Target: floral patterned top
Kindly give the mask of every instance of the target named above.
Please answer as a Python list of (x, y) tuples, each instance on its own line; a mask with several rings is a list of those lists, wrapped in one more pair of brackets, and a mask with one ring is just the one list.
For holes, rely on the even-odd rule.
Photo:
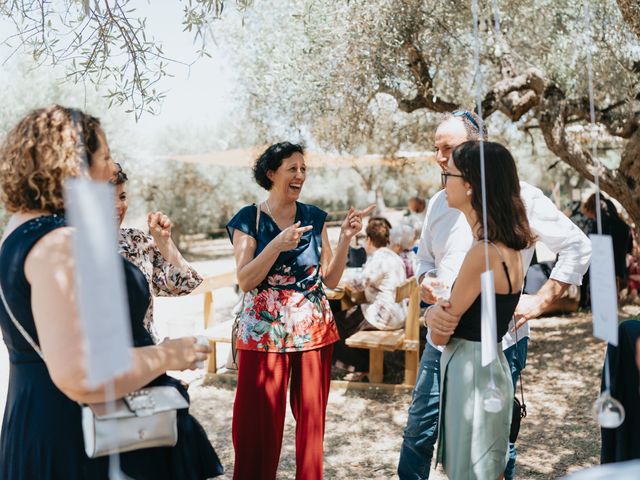
[[(167, 261), (155, 245), (153, 238), (139, 229), (129, 228), (121, 228), (120, 232), (119, 245), (119, 253), (142, 271), (150, 287), (150, 293), (154, 296), (178, 296), (187, 295), (202, 283), (202, 276), (185, 262), (184, 266), (174, 266)], [(153, 323), (153, 302), (151, 302), (145, 315), (144, 325), (156, 343), (159, 339)]]
[[(302, 226), (313, 225), (313, 229), (304, 234), (296, 248), (280, 254), (263, 282), (255, 289), (245, 294), (239, 321), (238, 337), (236, 343), (237, 349), (280, 353), (311, 350), (330, 344), (338, 340), (339, 336), (330, 307), (321, 282), (320, 257), (322, 242), (322, 232), (327, 214), (316, 207), (297, 202), (295, 221), (300, 221)], [(255, 255), (259, 254), (281, 231), (275, 222), (268, 214), (261, 212), (257, 232), (256, 227), (257, 206), (251, 205), (243, 208), (227, 223), (227, 231), (232, 242), (235, 229), (254, 237), (257, 243)]]

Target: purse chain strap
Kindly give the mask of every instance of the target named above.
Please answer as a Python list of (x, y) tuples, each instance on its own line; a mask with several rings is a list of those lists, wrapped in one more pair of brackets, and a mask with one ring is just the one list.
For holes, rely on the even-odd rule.
[(33, 339), (23, 326), (18, 322), (9, 306), (7, 302), (0, 281), (0, 296), (6, 311), (12, 321), (14, 325), (30, 345), (36, 352), (44, 362), (45, 360), (41, 350), (37, 343)]

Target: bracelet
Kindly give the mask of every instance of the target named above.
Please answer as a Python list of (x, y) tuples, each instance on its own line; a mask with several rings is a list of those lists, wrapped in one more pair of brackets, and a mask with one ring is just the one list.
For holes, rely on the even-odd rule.
[(433, 305), (430, 305), (426, 308), (421, 320), (421, 324), (425, 327), (428, 327), (427, 323), (426, 318), (428, 311), (436, 306), (436, 305), (431, 304)]

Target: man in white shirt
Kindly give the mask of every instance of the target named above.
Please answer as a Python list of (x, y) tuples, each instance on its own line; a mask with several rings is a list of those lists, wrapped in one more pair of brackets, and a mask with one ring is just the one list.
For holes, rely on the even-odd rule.
[[(538, 239), (559, 256), (550, 278), (535, 295), (523, 295), (514, 314), (518, 325), (516, 346), (516, 333), (510, 330), (502, 340), (504, 352), (511, 366), (514, 385), (520, 370), (525, 366), (529, 332), (527, 320), (537, 317), (567, 289), (570, 284), (580, 285), (588, 266), (591, 254), (591, 242), (540, 190), (521, 181), (521, 194), (531, 229)], [(428, 335), (428, 343), (423, 353), (403, 440), (398, 469), (400, 480), (428, 479), (431, 460), (436, 439), (439, 414), (440, 350), (431, 343)], [(425, 275), (429, 270), (437, 269), (439, 281), (451, 286), (473, 241), (471, 230), (463, 214), (449, 207), (443, 189), (430, 200), (419, 246), (417, 276), (421, 285), (421, 296), (426, 303), (435, 304), (436, 300)], [(466, 141), (480, 139), (480, 119), (474, 112), (458, 111), (447, 115), (435, 133), (436, 160), (444, 170), (454, 148)], [(456, 321), (442, 306), (434, 305), (427, 310), (425, 318), (429, 328), (447, 334)], [(515, 474), (515, 446), (510, 444), (509, 461), (505, 470), (505, 480), (511, 480)], [(534, 251), (533, 247), (522, 252), (525, 269), (530, 264)], [(486, 129), (481, 135), (486, 140)]]

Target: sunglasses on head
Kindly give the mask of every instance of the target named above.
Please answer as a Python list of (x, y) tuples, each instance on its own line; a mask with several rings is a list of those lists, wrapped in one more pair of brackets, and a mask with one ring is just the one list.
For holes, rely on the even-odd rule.
[(479, 133), (480, 131), (480, 127), (471, 114), (471, 113), (465, 110), (459, 110), (457, 111), (452, 112), (453, 117), (464, 117), (468, 119), (477, 130)]

